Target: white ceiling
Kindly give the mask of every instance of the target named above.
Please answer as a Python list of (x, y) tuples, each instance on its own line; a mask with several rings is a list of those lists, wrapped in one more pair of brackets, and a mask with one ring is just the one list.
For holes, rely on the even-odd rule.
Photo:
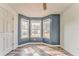
[(47, 3), (47, 10), (43, 10), (43, 4), (41, 3), (15, 3), (17, 4), (13, 3), (15, 4), (8, 4), (10, 7), (18, 13), (31, 17), (40, 17), (45, 16), (51, 14), (59, 14), (64, 10), (68, 8), (68, 7), (72, 5), (71, 3)]

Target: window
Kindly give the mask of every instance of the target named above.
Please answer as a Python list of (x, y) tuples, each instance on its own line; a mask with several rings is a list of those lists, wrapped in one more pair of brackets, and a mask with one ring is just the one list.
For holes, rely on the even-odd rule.
[(21, 18), (21, 39), (26, 38), (30, 37), (29, 36), (29, 20), (27, 20), (23, 18)]
[(50, 40), (50, 18), (47, 18), (49, 19), (43, 20), (43, 38), (49, 38)]
[(31, 20), (31, 27), (30, 25), (31, 29), (31, 37), (41, 37), (41, 20)]
[[(30, 32), (31, 38), (37, 38), (35, 37), (40, 38), (41, 36), (41, 20), (31, 20), (30, 26), (30, 30), (31, 34)], [(21, 39), (25, 38), (29, 38), (29, 20), (27, 20), (23, 18), (21, 18)], [(49, 38), (50, 40), (50, 18), (47, 18), (49, 19), (43, 20), (43, 38)]]

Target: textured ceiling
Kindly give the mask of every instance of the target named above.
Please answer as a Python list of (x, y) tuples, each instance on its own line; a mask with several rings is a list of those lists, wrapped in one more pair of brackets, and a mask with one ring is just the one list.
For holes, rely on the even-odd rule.
[(21, 3), (23, 4), (19, 3), (15, 3), (13, 4), (8, 4), (10, 7), (18, 13), (23, 14), (27, 16), (34, 17), (40, 17), (45, 16), (51, 14), (59, 14), (73, 4), (67, 3), (47, 3), (47, 10), (44, 10), (43, 8), (43, 4), (41, 3)]

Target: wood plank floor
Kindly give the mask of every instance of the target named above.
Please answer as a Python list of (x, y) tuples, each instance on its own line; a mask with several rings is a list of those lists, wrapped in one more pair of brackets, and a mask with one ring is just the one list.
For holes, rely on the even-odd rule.
[(6, 56), (72, 56), (72, 55), (60, 47), (50, 47), (46, 45), (40, 44), (31, 44), (27, 45), (24, 46), (20, 47), (19, 47), (7, 54)]

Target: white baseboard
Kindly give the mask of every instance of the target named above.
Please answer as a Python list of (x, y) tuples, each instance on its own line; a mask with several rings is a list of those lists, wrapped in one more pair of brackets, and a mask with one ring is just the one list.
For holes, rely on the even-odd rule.
[(60, 47), (60, 45), (53, 45), (41, 42), (30, 42), (25, 44), (19, 45), (17, 46), (19, 47), (30, 44), (42, 44), (52, 47), (56, 46), (55, 47), (57, 46)]
[(74, 56), (76, 55), (74, 55), (63, 47), (64, 46), (59, 46), (62, 48), (66, 51), (73, 55)]
[(8, 49), (4, 51), (3, 52), (3, 56), (7, 55), (11, 50), (12, 52), (12, 49)]

